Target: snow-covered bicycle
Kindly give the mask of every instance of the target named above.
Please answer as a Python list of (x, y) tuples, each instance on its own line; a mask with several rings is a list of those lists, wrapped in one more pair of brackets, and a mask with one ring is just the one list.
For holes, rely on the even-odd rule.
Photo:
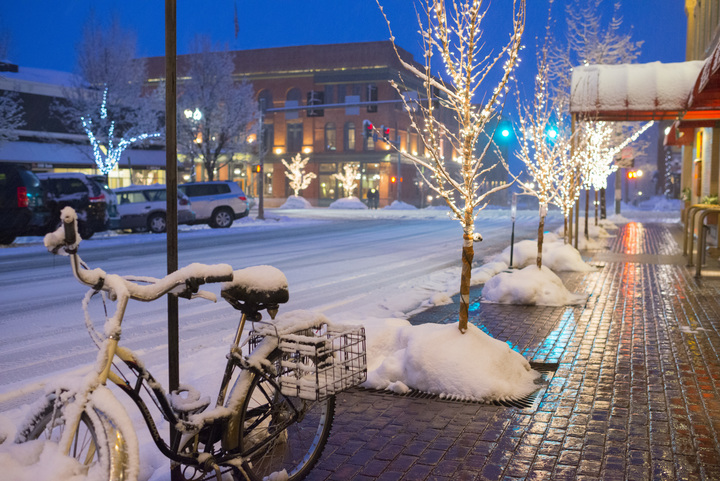
[[(320, 315), (298, 310), (276, 318), (279, 306), (288, 300), (287, 281), (281, 271), (266, 265), (233, 271), (229, 265), (192, 264), (161, 279), (142, 277), (123, 277), (95, 269), (90, 270), (78, 256), (77, 218), (72, 208), (63, 209), (62, 227), (44, 238), (49, 251), (69, 255), (74, 276), (82, 283), (92, 287), (83, 301), (87, 327), (99, 350), (94, 369), (80, 381), (60, 383), (35, 408), (25, 424), (19, 428), (16, 443), (43, 438), (55, 442), (64, 453), (76, 459), (83, 471), (97, 479), (136, 480), (139, 468), (138, 439), (124, 407), (106, 385), (108, 380), (130, 397), (140, 410), (153, 440), (162, 453), (179, 466), (184, 481), (220, 480), (226, 472), (235, 480), (302, 479), (316, 463), (327, 441), (333, 418), (336, 393), (363, 382), (366, 376), (365, 334), (362, 327), (335, 325)], [(151, 301), (170, 293), (187, 298), (202, 297), (215, 301), (215, 294), (199, 290), (200, 284), (222, 281), (221, 296), (242, 313), (227, 359), (215, 406), (209, 409), (210, 397), (203, 397), (190, 386), (181, 385), (179, 390), (168, 394), (153, 377), (136, 354), (119, 343), (123, 318), (128, 300)], [(93, 327), (87, 304), (97, 294), (116, 303), (114, 315), (106, 317), (103, 334)], [(175, 437), (166, 442), (150, 412), (149, 404), (154, 404), (166, 421), (177, 428)], [(254, 327), (246, 336), (244, 332), (248, 319)], [(261, 321), (263, 309), (272, 320)]]

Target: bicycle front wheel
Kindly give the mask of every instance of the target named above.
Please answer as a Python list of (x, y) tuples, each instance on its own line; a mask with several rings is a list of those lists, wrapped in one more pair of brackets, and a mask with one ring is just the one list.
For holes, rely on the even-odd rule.
[[(96, 408), (86, 408), (80, 416), (78, 427), (73, 435), (68, 455), (76, 460), (83, 467), (86, 474), (97, 473), (101, 479), (116, 480), (126, 479), (125, 472), (127, 464), (127, 451), (124, 438), (111, 418), (102, 411)], [(65, 409), (69, 403), (57, 402), (54, 394), (47, 397), (45, 402), (31, 418), (29, 422), (19, 432), (14, 442), (18, 443), (35, 440), (41, 440), (58, 443), (65, 432), (66, 426)]]
[[(302, 480), (317, 462), (324, 448), (330, 433), (334, 412), (335, 400), (334, 396), (319, 402), (284, 396), (277, 392), (274, 384), (264, 377), (256, 374), (251, 383), (241, 411), (241, 420), (242, 432), (240, 442), (241, 452), (250, 453), (246, 472), (252, 481), (259, 481), (273, 473), (286, 471), (290, 481)], [(237, 481), (245, 481), (245, 477), (236, 472), (234, 476)], [(290, 422), (296, 416), (296, 422)]]

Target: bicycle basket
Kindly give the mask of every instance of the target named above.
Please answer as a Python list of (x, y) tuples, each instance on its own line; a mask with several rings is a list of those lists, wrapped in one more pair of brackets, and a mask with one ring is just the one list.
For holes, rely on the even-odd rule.
[[(288, 334), (278, 334), (278, 347), (281, 353), (280, 363), (281, 371), (277, 379), (282, 393), (287, 396), (320, 401), (364, 382), (367, 376), (365, 328), (360, 326), (325, 325), (318, 329), (304, 329)], [(270, 335), (265, 331), (264, 336)]]

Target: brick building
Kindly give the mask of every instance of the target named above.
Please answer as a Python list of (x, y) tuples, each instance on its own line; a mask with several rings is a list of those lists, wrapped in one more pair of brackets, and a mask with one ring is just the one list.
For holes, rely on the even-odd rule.
[[(397, 153), (388, 142), (363, 136), (363, 121), (368, 120), (379, 130), (382, 125), (389, 129), (389, 139), (399, 143), (400, 150), (422, 154), (423, 149), (416, 132), (411, 131), (409, 118), (398, 93), (389, 82), (394, 79), (408, 91), (407, 98), (424, 98), (422, 83), (403, 68), (390, 41), (360, 43), (298, 46), (238, 51), (232, 52), (237, 81), (244, 79), (252, 83), (263, 111), (263, 137), (267, 153), (264, 157), (264, 197), (268, 206), (280, 206), (292, 191), (288, 185), (281, 159), (288, 161), (298, 153), (311, 159), (306, 170), (318, 176), (301, 194), (314, 205), (326, 206), (336, 199), (346, 196), (342, 186), (332, 175), (341, 172), (346, 163), (359, 164), (361, 169), (360, 190), (352, 194), (364, 197), (369, 188), (378, 188), (380, 192), (380, 206), (386, 205), (397, 199), (419, 206), (427, 205), (429, 192), (423, 187), (414, 164)], [(259, 160), (257, 155), (235, 155), (229, 164), (218, 172), (218, 178), (236, 180), (251, 195), (258, 195), (256, 166)], [(164, 57), (148, 58), (150, 84), (161, 81), (164, 74)], [(273, 110), (307, 106), (311, 98), (323, 104), (324, 108), (311, 111), (305, 109), (277, 111)], [(181, 159), (187, 167), (196, 169), (196, 179), (205, 178), (200, 163), (190, 167), (190, 159)], [(189, 55), (178, 56), (179, 90), (182, 86), (183, 65)], [(402, 49), (398, 49), (403, 58), (414, 63), (411, 55)], [(377, 100), (375, 106), (366, 104)]]

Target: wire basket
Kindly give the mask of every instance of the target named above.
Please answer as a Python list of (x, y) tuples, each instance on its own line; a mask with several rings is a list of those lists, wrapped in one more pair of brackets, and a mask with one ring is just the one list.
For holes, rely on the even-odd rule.
[[(278, 381), (283, 395), (309, 400), (320, 401), (366, 381), (367, 374), (365, 327), (359, 326), (329, 325), (325, 324), (319, 329), (304, 329), (288, 334), (278, 334), (278, 348), (281, 353)], [(264, 335), (269, 335), (265, 330)]]

